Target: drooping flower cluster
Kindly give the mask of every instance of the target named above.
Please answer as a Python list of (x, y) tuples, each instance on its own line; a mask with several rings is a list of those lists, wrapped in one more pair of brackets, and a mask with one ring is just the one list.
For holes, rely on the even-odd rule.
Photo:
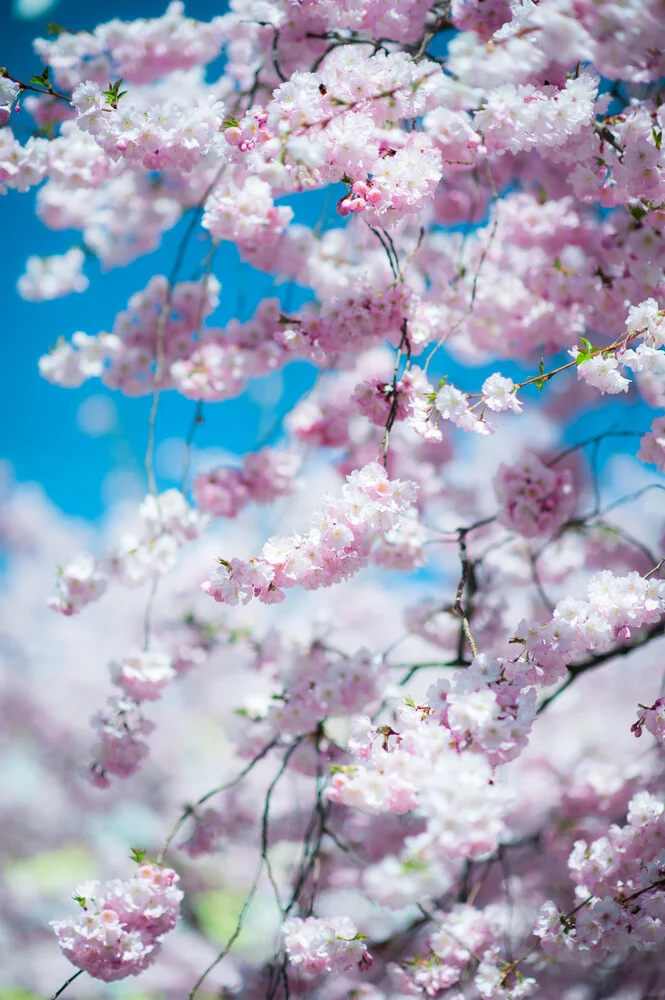
[(412, 513), (416, 492), (412, 484), (397, 480), (391, 481), (382, 467), (376, 463), (371, 463), (348, 476), (340, 498), (328, 500), (315, 517), (315, 525), (306, 535), (271, 539), (265, 544), (259, 557), (245, 561), (235, 558), (230, 561), (223, 560), (201, 588), (216, 601), (228, 604), (248, 603), (254, 596), (267, 605), (284, 599), (284, 590), (299, 584), (308, 590), (323, 587), (348, 578), (370, 561), (376, 549), (376, 543), (398, 525), (404, 516)]
[(537, 691), (525, 681), (521, 664), (501, 659), (489, 662), (485, 656), (481, 655), (474, 659), (468, 668), (456, 671), (452, 682), (443, 677), (428, 692), (432, 713), (450, 732), (453, 746), (459, 750), (468, 749), (485, 754), (492, 764), (503, 763), (519, 755), (526, 744), (535, 715)]
[(340, 973), (355, 967), (366, 968), (371, 964), (371, 959), (362, 935), (359, 935), (353, 922), (347, 917), (335, 917), (327, 919), (290, 917), (282, 924), (282, 932), (289, 962), (306, 976), (310, 977), (320, 974), (331, 974)]
[(219, 467), (195, 477), (193, 489), (198, 509), (206, 513), (219, 517), (233, 518), (250, 502), (266, 504), (281, 496), (287, 496), (294, 492), (296, 475), (301, 462), (295, 453), (268, 448), (247, 454), (240, 469), (229, 467)]
[(606, 835), (588, 843), (582, 840), (576, 842), (569, 858), (568, 865), (580, 902), (573, 915), (562, 914), (554, 903), (549, 901), (542, 906), (534, 931), (547, 952), (557, 955), (578, 951), (597, 961), (627, 949), (651, 950), (658, 947), (665, 903), (661, 889), (665, 878), (665, 861), (663, 846), (665, 807), (660, 799), (646, 791), (641, 791), (629, 802), (626, 826), (611, 825)]
[(54, 610), (64, 615), (68, 616), (79, 613), (81, 609), (89, 603), (100, 598), (106, 590), (109, 578), (92, 555), (84, 552), (73, 559), (64, 567), (59, 570), (57, 582), (57, 596), (48, 599), (49, 606)]
[(147, 700), (157, 700), (161, 695), (161, 690), (177, 675), (171, 664), (171, 659), (167, 654), (158, 652), (143, 652), (129, 656), (111, 664), (111, 676), (114, 684), (121, 688), (128, 698), (138, 703)]
[(63, 953), (74, 965), (106, 983), (142, 973), (157, 957), (164, 937), (176, 925), (183, 894), (177, 886), (180, 877), (173, 870), (147, 862), (140, 864), (134, 876), (126, 882), (118, 879), (106, 883), (88, 882), (76, 889), (74, 897), (83, 910), (82, 914), (52, 923)]
[(388, 813), (404, 814), (414, 809), (428, 821), (422, 833), (406, 838), (405, 855), (428, 861), (449, 861), (460, 858), (473, 858), (493, 851), (504, 828), (503, 818), (507, 800), (505, 789), (492, 782), (490, 765), (482, 755), (471, 753), (458, 753), (450, 748), (450, 735), (437, 719), (423, 718), (417, 708), (401, 708), (397, 731), (390, 725), (374, 727), (368, 717), (357, 716), (348, 748), (361, 763), (335, 769), (327, 794), (330, 801), (375, 814)]
[(528, 455), (514, 465), (502, 465), (494, 481), (495, 490), (501, 509), (499, 516), (502, 523), (526, 538), (549, 537), (571, 516), (576, 499), (570, 470), (548, 467), (535, 455)]
[[(369, 706), (378, 704), (382, 671), (378, 662), (364, 649), (351, 656), (343, 655), (320, 644), (314, 644), (309, 650), (285, 650), (281, 658), (285, 661), (274, 677), (274, 694), (264, 707), (265, 713), (257, 716), (262, 739), (267, 742), (278, 737), (296, 737), (315, 732), (320, 723), (328, 717), (345, 717), (364, 710)], [(256, 735), (251, 735), (251, 744), (256, 743)], [(298, 767), (297, 758), (294, 766)]]
[(133, 699), (114, 696), (106, 700), (109, 707), (105, 713), (99, 712), (92, 718), (92, 726), (99, 741), (91, 748), (92, 761), (83, 773), (94, 787), (103, 789), (110, 787), (109, 775), (124, 779), (134, 774), (150, 752), (144, 738), (154, 731), (154, 724), (143, 717), (139, 703)]
[(35, 301), (48, 300), (68, 295), (73, 292), (84, 292), (89, 284), (88, 279), (81, 273), (85, 255), (80, 248), (74, 247), (61, 256), (41, 257), (29, 257), (26, 266), (26, 273), (19, 278), (18, 285), (19, 294), (26, 300)]
[(78, 613), (85, 605), (102, 597), (111, 581), (130, 587), (139, 586), (168, 572), (174, 567), (180, 548), (188, 541), (197, 538), (206, 527), (208, 517), (191, 507), (179, 490), (170, 489), (157, 496), (150, 494), (146, 497), (139, 511), (142, 524), (140, 533), (123, 535), (118, 545), (104, 553), (100, 563), (89, 553), (82, 553), (59, 571), (57, 582), (57, 595), (49, 599), (49, 607), (66, 616)]
[(199, 282), (181, 282), (171, 290), (165, 277), (155, 276), (144, 290), (133, 295), (128, 304), (128, 309), (118, 315), (112, 332), (91, 336), (80, 333), (74, 335), (71, 345), (62, 341), (47, 355), (40, 359), (40, 371), (43, 377), (56, 384), (68, 387), (79, 386), (89, 377), (101, 377), (106, 385), (133, 396), (153, 391), (156, 386), (166, 384), (169, 367), (193, 351), (192, 337), (197, 333), (202, 322), (215, 308), (219, 300), (219, 283), (213, 278)]
[(658, 622), (665, 613), (665, 581), (656, 578), (646, 579), (634, 572), (624, 577), (615, 576), (611, 571), (603, 571), (593, 575), (588, 585), (586, 601), (567, 597), (557, 603), (551, 620), (544, 624), (522, 621), (516, 630), (519, 641), (524, 643), (529, 662), (533, 665), (534, 674), (543, 684), (549, 684), (561, 677), (563, 669), (586, 651), (602, 652), (608, 649), (618, 640), (628, 640), (640, 627)]
[(641, 438), (638, 456), (643, 462), (654, 464), (661, 470), (665, 472), (665, 417), (657, 417), (654, 420), (650, 431)]

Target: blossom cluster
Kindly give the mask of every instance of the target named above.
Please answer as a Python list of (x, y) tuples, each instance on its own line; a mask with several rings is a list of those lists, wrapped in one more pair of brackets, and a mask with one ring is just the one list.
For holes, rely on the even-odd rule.
[[(348, 578), (369, 562), (375, 553), (377, 540), (389, 537), (389, 533), (399, 525), (401, 519), (412, 513), (416, 492), (411, 483), (388, 479), (386, 471), (377, 463), (371, 463), (348, 476), (339, 499), (328, 499), (314, 518), (315, 525), (306, 535), (287, 538), (273, 538), (266, 542), (259, 557), (245, 561), (235, 558), (230, 561), (222, 560), (201, 588), (217, 602), (228, 604), (248, 603), (254, 596), (267, 605), (284, 599), (284, 590), (297, 584), (307, 589), (324, 587)], [(400, 547), (399, 535), (393, 544)], [(416, 550), (413, 561), (419, 558)]]
[(39, 301), (48, 300), (67, 295), (73, 292), (84, 292), (88, 286), (88, 279), (81, 273), (85, 255), (80, 248), (74, 247), (61, 256), (41, 257), (34, 256), (27, 258), (26, 273), (19, 278), (18, 285), (19, 294), (25, 299), (31, 301)]
[(149, 753), (149, 747), (144, 738), (154, 732), (154, 724), (143, 716), (139, 703), (133, 699), (120, 696), (113, 696), (107, 699), (108, 708), (105, 713), (100, 711), (90, 720), (98, 740), (91, 748), (91, 762), (83, 772), (84, 776), (95, 788), (105, 789), (111, 786), (109, 774), (119, 778), (127, 778), (134, 774)]
[(45, 62), (53, 68), (56, 81), (64, 87), (73, 87), (84, 81), (93, 80), (104, 85), (111, 78), (121, 77), (133, 83), (149, 83), (177, 69), (185, 69), (211, 61), (220, 53), (223, 39), (223, 20), (217, 17), (208, 25), (184, 16), (184, 3), (173, 0), (162, 17), (122, 22), (116, 19), (100, 25), (92, 32), (71, 33), (63, 30), (53, 40), (36, 39), (35, 49)]
[(414, 809), (428, 821), (423, 832), (407, 838), (404, 855), (418, 857), (429, 862), (479, 857), (494, 850), (504, 829), (504, 816), (508, 801), (505, 789), (491, 783), (492, 769), (484, 756), (472, 753), (458, 753), (450, 747), (450, 735), (438, 720), (431, 720), (414, 708), (401, 708), (398, 729), (388, 726), (374, 726), (366, 715), (356, 717), (348, 748), (360, 763), (335, 768), (327, 794), (330, 801), (372, 813), (406, 813)]
[(295, 491), (295, 480), (300, 464), (299, 457), (295, 453), (268, 448), (244, 455), (242, 467), (238, 469), (231, 467), (218, 467), (197, 476), (192, 484), (198, 510), (219, 517), (234, 517), (250, 502), (267, 504), (281, 496), (288, 496)]
[(126, 533), (116, 546), (105, 552), (100, 562), (89, 553), (80, 553), (58, 571), (57, 594), (49, 599), (49, 607), (66, 616), (79, 613), (86, 605), (101, 598), (112, 580), (128, 587), (139, 586), (168, 572), (174, 567), (180, 549), (186, 542), (199, 536), (207, 524), (206, 515), (191, 507), (178, 489), (170, 489), (157, 496), (150, 494), (146, 497), (139, 511), (142, 524), (140, 534)]
[(617, 640), (628, 640), (640, 627), (658, 622), (665, 613), (665, 582), (655, 577), (646, 580), (635, 571), (621, 578), (606, 570), (593, 575), (587, 586), (587, 601), (568, 597), (558, 602), (550, 620), (544, 623), (522, 621), (517, 630), (518, 640), (523, 643), (531, 666), (532, 676), (545, 684), (550, 684), (560, 678), (565, 667), (586, 651), (601, 652), (608, 650)]
[(499, 517), (503, 524), (527, 538), (550, 536), (571, 516), (575, 502), (571, 470), (547, 467), (537, 456), (526, 456), (514, 466), (501, 465), (494, 482), (496, 495), (501, 508)]
[[(454, 906), (448, 913), (436, 912), (437, 930), (429, 936), (427, 941), (428, 951), (423, 955), (415, 955), (403, 968), (394, 963), (389, 969), (395, 984), (406, 995), (416, 995), (424, 992), (429, 996), (434, 996), (440, 991), (454, 986), (478, 964), (474, 984), (481, 997), (496, 995), (497, 971), (495, 957), (500, 934), (505, 930), (505, 915), (499, 903), (482, 910), (461, 903)], [(511, 997), (528, 996), (534, 981), (530, 979), (521, 983), (523, 992), (511, 990)]]
[(285, 947), (290, 963), (308, 977), (323, 973), (339, 973), (355, 967), (366, 968), (371, 964), (371, 957), (368, 953), (362, 935), (359, 935), (353, 922), (347, 917), (336, 917), (328, 919), (288, 917), (282, 926)]
[(521, 665), (500, 658), (490, 663), (483, 654), (474, 658), (469, 668), (456, 671), (452, 682), (443, 677), (428, 692), (432, 720), (437, 718), (450, 732), (452, 746), (459, 750), (468, 749), (485, 754), (492, 764), (503, 763), (518, 756), (526, 744), (535, 715), (537, 694), (534, 688), (525, 683)]
[(213, 278), (199, 282), (182, 282), (171, 289), (166, 278), (155, 275), (144, 290), (133, 295), (128, 304), (128, 309), (118, 315), (111, 333), (103, 332), (93, 337), (80, 333), (74, 335), (71, 345), (62, 340), (49, 354), (40, 359), (40, 374), (51, 382), (66, 387), (77, 387), (90, 377), (102, 377), (105, 385), (133, 396), (152, 391), (164, 377), (163, 364), (170, 365), (192, 351), (192, 336), (197, 333), (202, 321), (214, 310), (219, 300), (219, 283)]
[[(326, 717), (345, 717), (364, 710), (379, 701), (382, 672), (380, 665), (367, 650), (360, 650), (351, 656), (343, 655), (320, 644), (314, 644), (307, 650), (288, 649), (283, 651), (281, 664), (274, 677), (272, 695), (259, 715), (255, 701), (252, 711), (245, 709), (243, 713), (255, 717), (263, 741), (285, 736), (291, 738), (314, 733)], [(304, 749), (293, 756), (292, 765), (297, 769), (309, 769), (309, 763)], [(249, 734), (252, 746), (256, 741), (256, 734)], [(314, 772), (316, 767), (316, 755), (314, 755)]]
[(554, 955), (580, 951), (597, 961), (628, 948), (648, 950), (658, 947), (659, 931), (663, 918), (663, 894), (659, 891), (663, 883), (663, 830), (665, 806), (659, 798), (642, 790), (629, 802), (626, 826), (611, 825), (606, 835), (588, 843), (582, 840), (576, 842), (569, 858), (568, 865), (580, 904), (572, 916), (562, 915), (556, 905), (549, 901), (542, 906), (534, 931), (546, 951)]
[(74, 896), (83, 910), (79, 916), (56, 921), (52, 924), (63, 952), (74, 965), (106, 983), (142, 973), (157, 958), (163, 938), (177, 923), (183, 892), (177, 887), (179, 877), (174, 870), (148, 862), (140, 863), (134, 876), (126, 882), (118, 879), (106, 883), (88, 882), (76, 889)]

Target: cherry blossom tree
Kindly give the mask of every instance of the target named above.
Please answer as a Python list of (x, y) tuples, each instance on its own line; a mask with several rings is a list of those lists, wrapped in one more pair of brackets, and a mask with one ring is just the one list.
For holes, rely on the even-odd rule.
[[(39, 361), (39, 375), (66, 390), (98, 378), (109, 391), (152, 398), (146, 441), (147, 495), (138, 510), (119, 509), (87, 537), (27, 486), (7, 491), (0, 526), (8, 547), (6, 669), (1, 703), (22, 786), (4, 791), (7, 868), (1, 915), (10, 987), (105, 997), (103, 984), (140, 975), (141, 997), (389, 1000), (426, 994), (444, 1000), (633, 1000), (665, 996), (665, 676), (663, 672), (665, 405), (665, 9), (659, 0), (231, 0), (229, 12), (199, 23), (174, 1), (160, 18), (105, 22), (89, 33), (58, 29), (34, 46), (44, 68), (28, 81), (0, 69), (0, 186), (25, 191), (39, 184), (36, 209), (45, 227), (79, 231), (81, 240), (62, 256), (29, 258), (18, 292), (36, 302), (84, 291), (89, 257), (110, 270), (152, 251), (181, 219), (188, 220), (168, 274), (132, 291), (109, 331), (66, 331)], [(193, 468), (192, 449), (205, 413), (296, 360), (317, 370), (314, 388), (294, 403), (276, 439), (235, 463)], [(216, 250), (225, 241), (276, 286), (248, 319), (213, 325), (227, 275), (216, 273)], [(161, 489), (153, 462), (164, 393), (193, 401), (180, 488)], [(316, 190), (337, 205), (334, 225), (296, 222), (301, 197)], [(35, 858), (56, 869), (69, 849), (70, 888), (37, 877)], [(23, 144), (12, 131), (18, 104), (35, 119), (35, 134)], [(183, 256), (195, 243), (203, 249), (195, 277), (183, 275)], [(303, 289), (303, 305), (293, 308), (284, 289)]]

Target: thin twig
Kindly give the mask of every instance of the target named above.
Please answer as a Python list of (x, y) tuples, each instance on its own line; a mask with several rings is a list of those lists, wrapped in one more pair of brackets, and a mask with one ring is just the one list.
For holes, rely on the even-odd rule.
[(277, 738), (274, 738), (241, 770), (235, 778), (207, 792), (191, 805), (186, 806), (181, 815), (173, 826), (157, 856), (157, 863), (162, 864), (171, 844), (186, 821), (190, 816), (194, 815), (197, 809), (211, 798), (236, 785), (253, 769), (258, 762), (264, 758), (277, 743)]
[(222, 950), (204, 971), (194, 985), (188, 996), (188, 1000), (192, 1000), (208, 976), (221, 962), (228, 954), (241, 932), (245, 918), (256, 892), (263, 866), (263, 861), (261, 860), (255, 875), (248, 894), (244, 902), (237, 920), (236, 926), (231, 936)]
[(19, 80), (8, 72), (5, 67), (0, 67), (0, 76), (8, 79), (15, 83), (20, 87), (21, 91), (30, 91), (41, 95), (54, 97), (65, 101), (66, 103), (71, 104), (71, 97), (55, 90), (49, 85), (45, 90)]
[(82, 969), (80, 969), (70, 977), (48, 1000), (56, 1000), (62, 995), (69, 985), (79, 977), (85, 971)]

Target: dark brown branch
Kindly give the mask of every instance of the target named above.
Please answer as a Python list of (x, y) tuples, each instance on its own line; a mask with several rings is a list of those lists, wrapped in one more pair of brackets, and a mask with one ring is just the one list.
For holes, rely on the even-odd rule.
[(51, 96), (63, 100), (71, 105), (71, 97), (63, 94), (55, 90), (49, 85), (46, 89), (42, 89), (28, 83), (25, 83), (12, 75), (7, 71), (5, 67), (0, 67), (0, 76), (7, 78), (19, 86), (21, 91), (28, 91), (47, 96)]

